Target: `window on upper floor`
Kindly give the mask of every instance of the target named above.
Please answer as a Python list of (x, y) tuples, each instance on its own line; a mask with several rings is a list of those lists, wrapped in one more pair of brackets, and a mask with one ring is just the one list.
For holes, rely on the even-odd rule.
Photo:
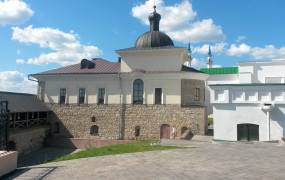
[(233, 101), (238, 101), (238, 102), (246, 100), (245, 99), (245, 94), (243, 90), (236, 90), (234, 91), (233, 92)]
[(162, 104), (162, 88), (155, 88), (155, 104)]
[(78, 103), (80, 104), (84, 104), (85, 102), (85, 97), (86, 93), (85, 88), (79, 88), (79, 94)]
[(225, 91), (223, 90), (215, 90), (215, 101), (225, 101)]
[(60, 88), (60, 95), (59, 100), (59, 104), (65, 104), (66, 102), (66, 88)]
[(259, 97), (260, 101), (267, 102), (265, 101), (270, 101), (271, 100), (270, 93), (269, 91), (260, 91), (259, 93)]
[(258, 93), (257, 92), (253, 90), (250, 90), (245, 92), (246, 97), (245, 100), (251, 102), (257, 101), (258, 99)]
[(104, 104), (105, 102), (105, 88), (99, 88), (98, 91), (98, 102), (96, 103), (100, 104)]
[(143, 104), (143, 100), (144, 88), (144, 82), (140, 79), (136, 79), (133, 83), (133, 104)]
[(275, 101), (284, 101), (284, 93), (285, 92), (276, 90), (271, 92), (272, 94), (272, 99)]
[(195, 88), (195, 93), (194, 100), (196, 101), (200, 101), (200, 88)]

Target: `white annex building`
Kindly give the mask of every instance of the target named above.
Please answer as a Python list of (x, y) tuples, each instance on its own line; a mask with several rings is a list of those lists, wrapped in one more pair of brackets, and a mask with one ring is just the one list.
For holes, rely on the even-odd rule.
[(274, 60), (270, 61), (257, 61), (243, 62), (239, 63), (238, 67), (224, 68), (211, 68), (206, 71), (210, 76), (208, 80), (210, 99), (210, 111), (213, 110), (214, 126), (214, 139), (231, 141), (244, 140), (266, 141), (281, 140), (284, 138), (285, 130), (285, 60)]

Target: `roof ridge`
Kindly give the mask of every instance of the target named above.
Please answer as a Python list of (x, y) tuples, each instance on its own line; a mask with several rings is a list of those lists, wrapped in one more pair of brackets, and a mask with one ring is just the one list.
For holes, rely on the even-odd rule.
[(24, 93), (15, 92), (5, 91), (0, 91), (0, 94), (8, 94), (21, 95), (34, 96), (36, 96), (36, 94)]

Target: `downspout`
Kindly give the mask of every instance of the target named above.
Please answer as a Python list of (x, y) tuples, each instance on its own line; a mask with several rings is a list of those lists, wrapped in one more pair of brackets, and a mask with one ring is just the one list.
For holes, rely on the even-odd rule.
[(122, 81), (121, 74), (119, 71), (118, 76), (119, 80), (119, 84), (120, 98), (119, 96), (120, 100), (120, 109), (119, 113), (120, 111), (119, 116), (119, 139), (122, 140), (124, 139), (124, 117), (123, 113), (124, 109), (122, 99), (123, 95), (122, 97)]
[(268, 141), (271, 141), (271, 134), (270, 130), (271, 132), (270, 121), (270, 111), (267, 111), (267, 115), (268, 127), (268, 132), (267, 130), (268, 134)]
[(266, 112), (267, 120), (267, 140), (270, 141), (271, 141), (271, 126), (270, 113), (273, 109), (274, 108), (274, 104), (270, 103), (264, 103), (262, 109)]

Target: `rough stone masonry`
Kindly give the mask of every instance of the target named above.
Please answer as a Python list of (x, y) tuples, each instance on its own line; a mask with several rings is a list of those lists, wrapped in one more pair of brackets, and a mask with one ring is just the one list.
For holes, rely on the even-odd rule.
[[(205, 134), (206, 124), (206, 114), (205, 107), (201, 106), (189, 106), (183, 107), (180, 105), (97, 105), (93, 104), (87, 105), (67, 105), (49, 104), (49, 106), (53, 112), (52, 123), (52, 132), (61, 136), (69, 138), (87, 138), (110, 139), (160, 139), (160, 131), (161, 125), (166, 124), (170, 126), (171, 130), (171, 138), (179, 138), (181, 135), (182, 128), (187, 128), (194, 134)], [(92, 134), (92, 126), (98, 126), (98, 134)], [(135, 136), (135, 131), (136, 127), (140, 129), (139, 136)], [(120, 138), (120, 132), (122, 135)]]

